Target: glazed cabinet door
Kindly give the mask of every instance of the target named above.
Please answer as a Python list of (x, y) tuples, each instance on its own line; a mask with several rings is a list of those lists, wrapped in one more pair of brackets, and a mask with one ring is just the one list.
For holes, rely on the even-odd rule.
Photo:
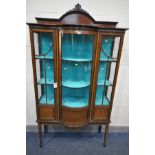
[(92, 86), (92, 79), (93, 75), (94, 61), (96, 45), (96, 32), (86, 31), (61, 30), (60, 32), (59, 30), (59, 47), (60, 79), (60, 85), (61, 87), (60, 96), (61, 109), (60, 118), (63, 124), (67, 126), (76, 127), (85, 125), (88, 121), (88, 113), (90, 101), (90, 94)]
[(57, 70), (56, 63), (57, 65), (56, 59), (57, 55), (56, 46), (56, 32), (53, 30), (41, 30), (37, 29), (37, 30), (30, 30), (31, 45), (32, 51), (32, 59), (33, 67), (34, 79), (35, 95), (37, 111), (37, 117), (38, 121), (44, 121), (44, 122), (58, 119), (57, 113), (58, 109), (57, 96), (57, 77), (56, 72), (57, 74)]
[(122, 45), (122, 37), (113, 33), (114, 34), (110, 33), (99, 33), (99, 39), (100, 41), (98, 43), (97, 60), (96, 73), (97, 73), (94, 78), (96, 82), (95, 83), (94, 94), (92, 112), (92, 119), (96, 121), (109, 121), (112, 105), (116, 83), (117, 76), (119, 64), (120, 57)]

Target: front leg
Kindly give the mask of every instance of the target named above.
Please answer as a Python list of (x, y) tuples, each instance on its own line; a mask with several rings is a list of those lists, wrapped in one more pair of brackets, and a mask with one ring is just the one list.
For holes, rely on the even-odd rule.
[(103, 146), (105, 147), (107, 144), (107, 139), (109, 128), (109, 124), (106, 124), (105, 127), (104, 139), (104, 143)]
[(38, 130), (39, 142), (39, 146), (42, 147), (42, 128), (40, 123), (38, 123)]
[(44, 125), (44, 133), (48, 133), (48, 125)]

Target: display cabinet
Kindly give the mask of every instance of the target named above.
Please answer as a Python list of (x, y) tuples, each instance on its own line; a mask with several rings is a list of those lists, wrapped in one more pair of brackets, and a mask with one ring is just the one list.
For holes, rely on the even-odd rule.
[(70, 10), (58, 19), (44, 18), (36, 18), (37, 23), (26, 23), (29, 25), (33, 72), (36, 107), (39, 138), (39, 143), (42, 147), (42, 125), (46, 133), (48, 129), (48, 125), (56, 123), (72, 128), (85, 126), (89, 124), (97, 124), (101, 132), (101, 125), (105, 125), (104, 147), (107, 143), (107, 137), (114, 97), (117, 78), (123, 43), (124, 35), (127, 29), (123, 28), (116, 28), (117, 22), (95, 21), (85, 10), (84, 11), (78, 3), (74, 9)]

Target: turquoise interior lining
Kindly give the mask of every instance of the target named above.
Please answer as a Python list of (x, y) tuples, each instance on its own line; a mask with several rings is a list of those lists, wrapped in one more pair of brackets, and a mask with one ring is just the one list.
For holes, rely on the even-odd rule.
[(100, 60), (107, 60), (108, 59), (107, 56), (111, 56), (113, 44), (114, 43), (114, 39), (112, 38), (102, 38), (102, 48), (104, 52), (106, 55), (105, 55), (101, 52), (100, 56)]
[(40, 59), (40, 66), (41, 70), (40, 77), (41, 75), (40, 79), (38, 79), (37, 83), (40, 84), (53, 84), (54, 82), (54, 65), (53, 60), (45, 59)]
[(65, 106), (77, 108), (78, 107), (83, 107), (88, 106), (89, 99), (90, 83), (91, 72), (93, 51), (94, 39), (94, 35), (89, 35), (79, 34), (81, 35), (75, 34), (63, 34), (62, 41), (62, 92), (62, 104)]
[[(74, 61), (76, 62), (70, 61), (62, 61), (62, 80), (63, 84), (67, 84), (72, 85), (72, 88), (75, 84), (76, 86), (76, 87), (80, 87), (81, 84), (81, 87), (90, 85), (91, 68), (92, 62), (78, 62)], [(77, 86), (78, 84), (80, 86)], [(70, 84), (69, 83), (70, 81)]]
[(79, 97), (81, 98), (73, 97), (66, 97), (68, 98), (63, 98), (62, 103), (63, 101), (63, 105), (68, 107), (75, 108), (84, 107), (88, 106), (87, 101), (88, 103), (87, 98), (83, 98)]
[[(39, 102), (41, 104), (54, 104), (54, 89), (53, 85), (41, 85), (42, 92), (42, 96), (40, 97)], [(46, 98), (46, 94), (47, 96), (47, 101)]]
[(100, 95), (100, 98), (96, 98), (95, 103), (95, 105), (100, 106), (100, 105), (107, 106), (109, 105), (109, 102), (105, 96), (103, 99), (103, 105), (102, 103), (102, 99)]
[(47, 97), (47, 103), (46, 100), (46, 95), (42, 95), (39, 100), (39, 103), (43, 105), (49, 104), (50, 105), (54, 105), (54, 98)]
[(62, 87), (62, 103), (64, 106), (73, 107), (83, 107), (88, 106), (89, 92), (90, 87), (89, 86), (87, 87), (80, 88), (78, 89), (76, 88)]
[[(106, 90), (108, 86), (112, 85), (112, 84), (108, 79), (108, 73), (107, 75), (109, 68), (108, 66), (107, 68), (107, 64), (110, 62), (104, 61), (102, 60), (107, 60), (112, 61), (112, 59), (108, 59), (107, 56), (109, 57), (113, 56), (110, 54), (112, 54), (112, 50), (114, 41), (113, 38), (104, 38), (103, 36), (102, 41), (102, 49), (103, 49), (100, 54), (100, 61), (98, 75), (97, 85), (96, 94), (95, 105), (103, 105), (108, 106), (110, 104), (106, 97), (105, 98), (106, 94)], [(103, 54), (103, 51), (104, 51), (105, 54), (106, 52), (106, 55)], [(103, 99), (103, 104), (102, 101), (102, 97)], [(107, 69), (107, 73), (106, 71)], [(104, 85), (105, 83), (105, 87)]]
[(47, 54), (45, 53), (50, 52), (46, 55), (47, 57), (48, 59), (48, 57), (53, 58), (53, 50), (52, 45), (53, 47), (52, 43), (53, 45), (53, 33), (39, 33), (39, 51), (40, 53), (38, 54), (42, 55)]
[(45, 75), (46, 77), (46, 81), (49, 80), (47, 81), (51, 80), (49, 81), (54, 81), (54, 67), (53, 60), (45, 59), (44, 59), (40, 61), (41, 67), (41, 79), (45, 79)]
[(39, 33), (39, 56), (36, 56), (34, 57), (40, 59), (41, 74), (41, 78), (36, 82), (39, 84), (41, 84), (41, 90), (42, 94), (39, 100), (39, 103), (42, 104), (54, 104), (54, 85), (53, 87), (54, 79), (54, 69), (53, 52), (53, 44), (52, 46), (53, 40), (53, 33)]
[[(89, 102), (90, 81), (92, 64), (93, 49), (94, 41), (94, 35), (74, 34), (63, 34), (62, 41), (62, 105), (75, 108), (88, 106)], [(42, 84), (41, 85), (42, 94), (39, 100), (40, 104), (47, 104), (54, 105), (54, 89), (53, 85), (54, 81), (54, 71), (53, 52), (53, 48), (51, 48), (53, 40), (53, 33), (40, 33), (40, 41), (39, 39), (40, 45), (39, 47), (40, 51), (40, 55), (34, 57), (40, 59), (41, 73), (41, 77), (38, 81), (38, 84)], [(103, 90), (105, 89), (104, 84), (107, 86), (111, 85), (111, 83), (106, 77), (105, 79), (106, 73), (106, 68), (107, 62), (104, 60), (113, 61), (109, 59), (101, 52), (100, 57), (100, 61), (98, 77), (97, 86), (95, 105), (109, 105), (109, 102), (104, 95), (103, 104), (102, 103)], [(105, 53), (109, 56), (111, 56), (112, 45), (113, 43), (113, 39), (109, 38), (107, 39), (103, 39), (102, 44)], [(48, 53), (44, 56), (41, 56), (46, 53)], [(45, 72), (46, 74), (46, 81), (45, 78)]]
[(75, 34), (63, 34), (62, 41), (62, 59), (77, 59), (82, 61), (83, 59), (87, 61), (88, 60), (92, 60), (92, 56), (94, 41), (94, 35), (90, 35), (80, 34), (81, 35)]

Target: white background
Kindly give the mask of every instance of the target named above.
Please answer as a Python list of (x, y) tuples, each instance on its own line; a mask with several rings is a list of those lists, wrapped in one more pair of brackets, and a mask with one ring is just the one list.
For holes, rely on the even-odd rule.
[[(26, 130), (26, 51), (25, 47), (26, 39), (26, 28), (25, 24), (26, 20), (26, 6), (25, 2), (20, 0), (9, 1), (1, 1), (0, 10), (0, 27), (1, 25), (0, 34), (0, 45), (1, 49), (0, 54), (0, 69), (1, 73), (0, 80), (1, 81), (0, 88), (0, 126), (0, 141), (1, 143), (0, 154), (4, 155), (8, 155), (12, 154), (17, 155), (22, 155), (26, 154), (26, 140), (25, 136)], [(155, 129), (154, 121), (155, 115), (155, 103), (154, 98), (155, 74), (154, 70), (155, 62), (154, 60), (155, 56), (154, 40), (155, 30), (154, 31), (155, 24), (154, 17), (155, 11), (154, 7), (155, 5), (153, 0), (144, 1), (140, 0), (130, 0), (129, 33), (130, 31), (130, 55), (129, 53), (130, 61), (129, 75), (130, 83), (129, 96), (130, 117), (129, 121), (130, 131), (130, 155), (154, 155), (155, 153), (154, 145)]]
[[(81, 1), (72, 0), (64, 1), (60, 0), (54, 1), (56, 0), (46, 0), (46, 2), (42, 0), (27, 0), (27, 7), (26, 11), (27, 17), (26, 22), (35, 22), (35, 17), (54, 18), (58, 18), (64, 14), (67, 11), (73, 8), (79, 2), (84, 9), (92, 15), (95, 20), (104, 21), (102, 20), (113, 21), (119, 21), (118, 27), (122, 27), (129, 28), (128, 16), (129, 8), (128, 4), (128, 0), (108, 0), (110, 1), (102, 0), (88, 0), (79, 0)], [(129, 92), (128, 88), (129, 88), (128, 84), (129, 76), (128, 72), (129, 66), (129, 62), (128, 57), (129, 53), (128, 44), (128, 32), (127, 30), (125, 37), (123, 49), (122, 53), (122, 57), (119, 71), (117, 87), (116, 88), (116, 92), (114, 100), (114, 104), (111, 121), (111, 125), (122, 126), (129, 126)], [(26, 93), (27, 117), (27, 125), (34, 125), (36, 120), (35, 103), (34, 96), (33, 79), (32, 72), (31, 51), (30, 46), (28, 26), (27, 25), (27, 30), (26, 34), (27, 38), (26, 46), (26, 50), (27, 60), (26, 58), (27, 67), (26, 74), (27, 72), (26, 78), (27, 86)]]

